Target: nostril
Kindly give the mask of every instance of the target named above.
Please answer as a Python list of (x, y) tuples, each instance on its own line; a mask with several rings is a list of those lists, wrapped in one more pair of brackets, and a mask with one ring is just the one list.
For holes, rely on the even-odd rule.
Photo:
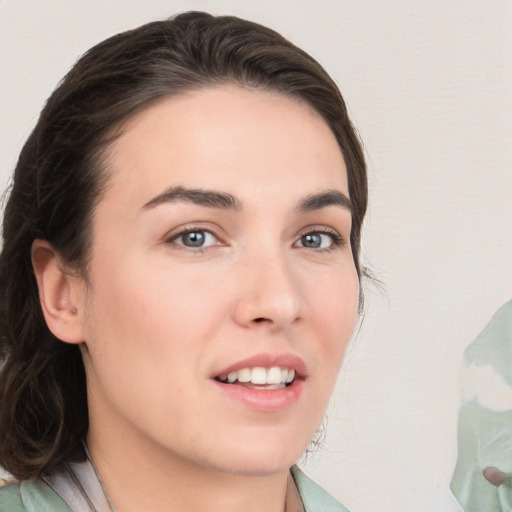
[(261, 317), (259, 317), (252, 320), (256, 323), (267, 322), (271, 322), (271, 320), (267, 318)]

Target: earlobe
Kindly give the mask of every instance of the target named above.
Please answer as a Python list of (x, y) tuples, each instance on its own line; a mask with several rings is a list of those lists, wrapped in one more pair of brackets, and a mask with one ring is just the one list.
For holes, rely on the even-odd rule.
[(35, 240), (32, 246), (32, 262), (38, 287), (41, 306), (48, 327), (53, 334), (62, 341), (70, 343), (80, 343), (84, 341), (83, 330), (78, 306), (74, 299), (77, 295), (77, 289), (83, 287), (82, 280), (65, 272), (61, 258), (49, 242), (42, 240)]

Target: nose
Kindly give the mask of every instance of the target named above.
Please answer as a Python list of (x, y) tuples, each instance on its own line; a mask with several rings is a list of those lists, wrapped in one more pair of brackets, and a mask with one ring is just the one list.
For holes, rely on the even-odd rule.
[(234, 319), (239, 325), (248, 328), (261, 328), (265, 326), (272, 331), (283, 330), (298, 320), (301, 315), (301, 307), (300, 284), (298, 276), (293, 273), (283, 254), (270, 257), (253, 258), (243, 265), (239, 283), (239, 294), (234, 309)]

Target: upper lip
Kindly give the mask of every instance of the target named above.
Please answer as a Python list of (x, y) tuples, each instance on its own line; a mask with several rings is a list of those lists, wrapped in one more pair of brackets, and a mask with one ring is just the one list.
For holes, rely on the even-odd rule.
[(235, 372), (245, 368), (261, 367), (266, 368), (277, 367), (290, 369), (294, 369), (297, 376), (304, 378), (307, 376), (308, 372), (305, 362), (299, 357), (289, 353), (283, 354), (261, 353), (238, 361), (215, 373), (212, 377), (217, 377), (226, 375), (232, 372)]

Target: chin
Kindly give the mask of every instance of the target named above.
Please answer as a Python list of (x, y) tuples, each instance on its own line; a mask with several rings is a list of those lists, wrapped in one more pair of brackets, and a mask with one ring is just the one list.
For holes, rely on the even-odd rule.
[(237, 439), (237, 446), (231, 450), (229, 455), (225, 452), (223, 457), (217, 459), (217, 466), (222, 470), (226, 472), (246, 476), (267, 476), (279, 473), (287, 472), (292, 465), (302, 456), (308, 445), (308, 441), (304, 441), (298, 444), (291, 435), (288, 439), (271, 442), (260, 439), (260, 442), (247, 443), (245, 446)]
[(238, 461), (235, 463), (220, 467), (217, 468), (223, 472), (248, 477), (263, 477), (287, 472), (295, 462), (295, 460), (277, 461), (278, 460), (257, 461), (251, 460), (253, 461)]

